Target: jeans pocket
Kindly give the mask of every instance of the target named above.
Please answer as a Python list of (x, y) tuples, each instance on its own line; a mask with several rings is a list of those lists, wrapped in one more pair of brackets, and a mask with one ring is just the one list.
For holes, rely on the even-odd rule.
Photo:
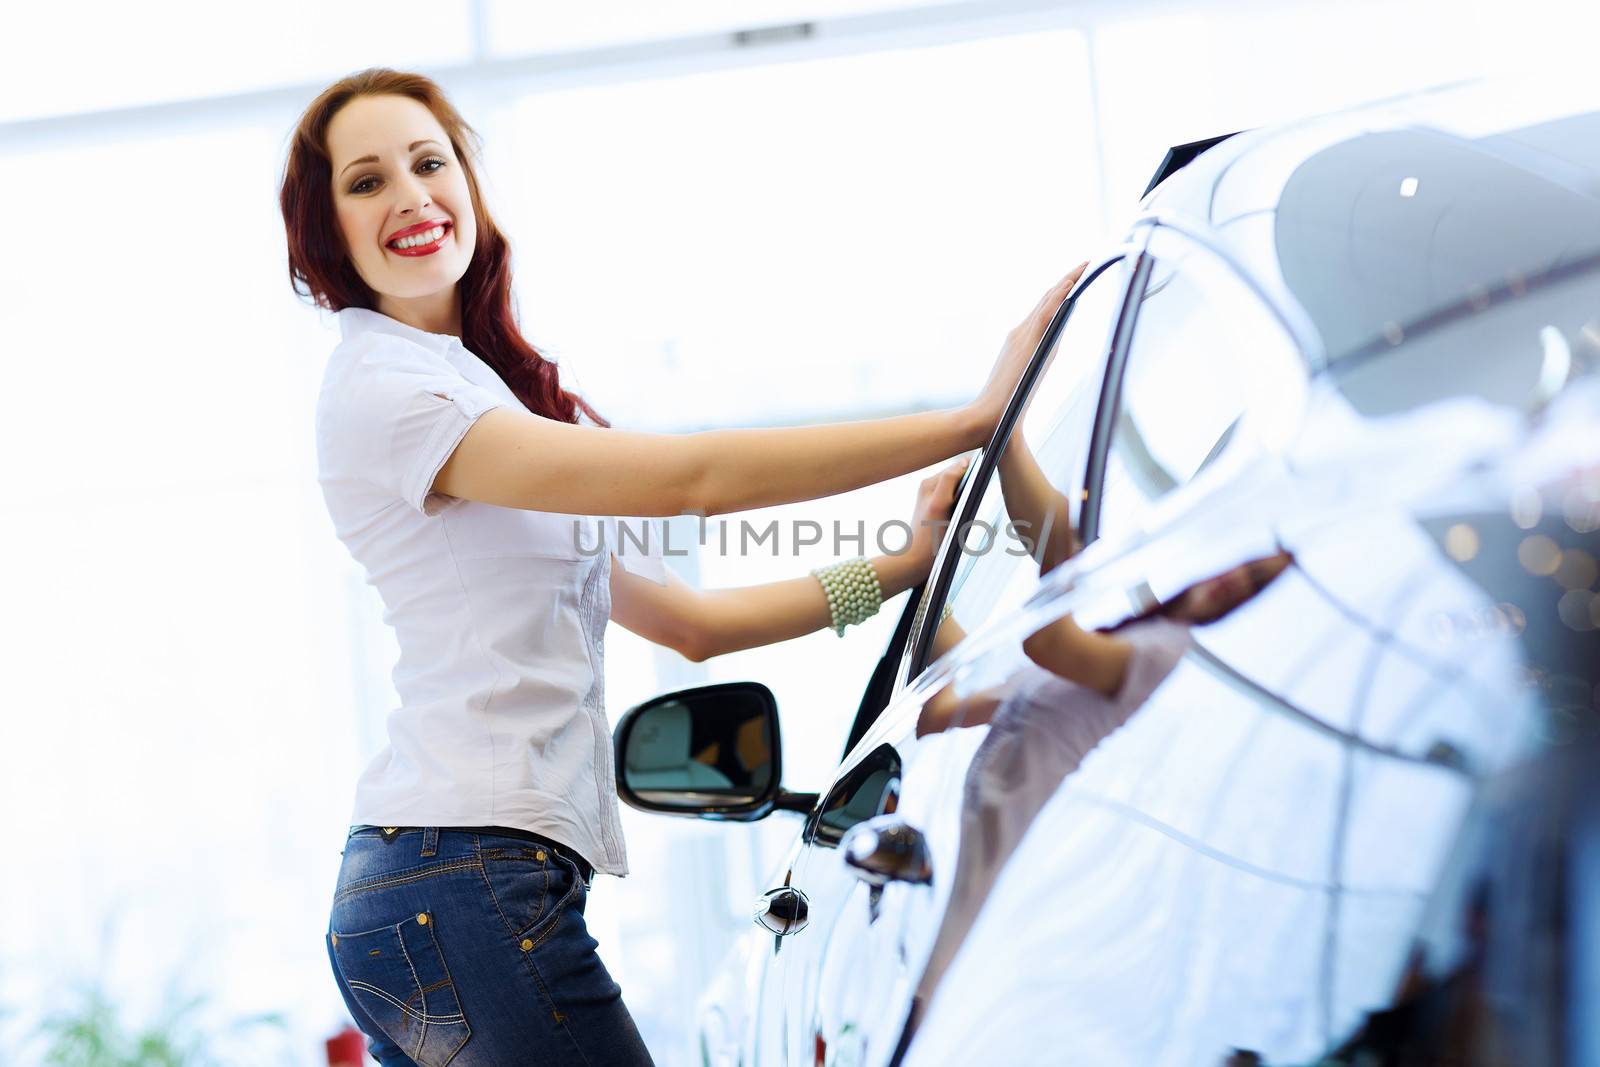
[(577, 887), (574, 865), (552, 849), (533, 847), (483, 847), (480, 852), (485, 874), (497, 907), (511, 936), (518, 939), (530, 939), (536, 943), (547, 933), (562, 906)]
[(557, 865), (555, 849), (517, 846), (486, 846), (478, 855), (483, 862), (483, 875), (488, 881), (502, 920), (506, 920), (506, 933), (513, 937), (527, 937), (552, 913), (568, 887), (563, 869)]
[(445, 1067), (472, 1033), (459, 1003), (457, 993), (435, 935), (434, 915), (421, 911), (394, 924), (357, 932), (330, 931), (333, 955), (341, 977), (356, 1001), (395, 1044), (422, 1067)]

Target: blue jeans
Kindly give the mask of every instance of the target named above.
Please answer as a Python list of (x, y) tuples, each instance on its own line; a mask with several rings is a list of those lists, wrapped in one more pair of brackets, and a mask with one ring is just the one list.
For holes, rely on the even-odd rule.
[(434, 1067), (518, 1067), (522, 1065), (648, 1065), (653, 1063), (620, 992), (597, 954), (583, 917), (587, 891), (576, 863), (559, 852), (525, 839), (461, 829), (405, 828), (388, 840), (374, 828), (353, 830), (346, 843), (325, 940), (336, 981), (353, 1018), (379, 1064)]

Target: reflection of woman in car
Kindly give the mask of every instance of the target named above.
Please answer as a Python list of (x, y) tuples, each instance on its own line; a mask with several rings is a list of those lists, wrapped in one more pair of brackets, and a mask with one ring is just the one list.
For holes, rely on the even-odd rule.
[[(1028, 663), (1000, 686), (960, 697), (948, 685), (926, 703), (918, 722), (918, 736), (986, 723), (991, 726), (969, 764), (964, 791), (959, 852), (949, 903), (915, 999), (916, 1019), (971, 927), (998, 874), (1049, 797), (1097, 744), (1127, 721), (1175, 667), (1189, 644), (1189, 627), (1217, 621), (1250, 599), (1293, 561), (1282, 551), (1196, 583), (1172, 598), (1106, 631), (1085, 630), (1068, 614), (1031, 635), (1022, 644)], [(999, 465), (1006, 508), (1013, 521), (1027, 521), (1033, 530), (1055, 529), (1036, 550), (1045, 572), (1071, 557), (1079, 548), (1064, 498), (1048, 484), (1019, 437), (1014, 437)], [(960, 639), (959, 624), (954, 616), (945, 620), (936, 638), (947, 648)]]
[[(668, 435), (613, 430), (585, 401), (562, 387), (559, 370), (523, 337), (512, 299), (510, 243), (488, 212), (474, 169), (478, 138), (429, 79), (378, 68), (340, 79), (312, 101), (293, 133), (280, 193), (293, 287), (339, 317), (342, 339), (326, 366), (315, 421), (320, 481), (336, 531), (382, 596), (401, 651), (394, 677), (402, 705), (388, 718), (389, 743), (362, 774), (327, 935), (331, 966), (351, 1011), (381, 1063), (443, 1062), (470, 1040), (472, 1062), (520, 1062), (531, 1048), (562, 1062), (641, 1063), (650, 1059), (581, 918), (591, 870), (627, 873), (603, 703), (601, 637), (607, 618), (695, 660), (788, 639), (863, 617), (869, 604), (920, 583), (932, 558), (931, 521), (948, 515), (959, 465), (922, 483), (912, 526), (920, 535), (908, 551), (759, 587), (699, 592), (643, 552), (627, 553), (613, 516), (715, 515), (836, 494), (913, 471), (986, 442), (1052, 314), (1083, 268), (1056, 284), (1008, 337), (980, 395), (963, 407), (845, 424)], [(589, 552), (609, 527), (613, 544)]]
[[(1259, 591), (1292, 561), (1286, 552), (1251, 561), (1195, 584), (1176, 597), (1116, 626), (1110, 633), (1083, 630), (1069, 614), (1025, 639), (1022, 649), (1032, 662), (1059, 678), (1080, 684), (1107, 696), (1116, 694), (1126, 678), (1137, 641), (1138, 623), (1159, 618), (1190, 625), (1215, 621)], [(1039, 559), (1041, 576), (1076, 554), (1080, 547), (1067, 498), (1050, 484), (1021, 436), (1014, 434), (997, 464), (1007, 516), (1017, 529), (1029, 533), (1034, 557)], [(954, 725), (968, 725), (988, 721), (998, 698), (996, 691), (980, 692), (958, 702), (953, 687), (946, 686), (927, 703), (919, 722), (919, 733), (927, 734)], [(942, 620), (931, 646), (934, 658), (954, 647), (966, 634), (953, 613)]]

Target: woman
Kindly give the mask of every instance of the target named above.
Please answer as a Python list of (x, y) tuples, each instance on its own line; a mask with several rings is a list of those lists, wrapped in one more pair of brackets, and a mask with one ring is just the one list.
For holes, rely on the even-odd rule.
[[(280, 192), (295, 290), (339, 314), (342, 338), (329, 361), (316, 413), (319, 478), (337, 532), (382, 595), (401, 650), (393, 678), (402, 702), (389, 718), (390, 743), (362, 773), (326, 937), (336, 981), (380, 1064), (649, 1063), (649, 1056), (581, 916), (593, 870), (626, 874), (602, 688), (602, 635), (607, 619), (696, 660), (860, 621), (883, 599), (920, 583), (931, 564), (934, 520), (948, 517), (962, 463), (921, 484), (909, 550), (752, 588), (698, 592), (616, 537), (613, 516), (712, 515), (835, 494), (896, 476), (985, 443), (1045, 325), (1083, 268), (1070, 272), (1009, 335), (980, 395), (962, 408), (832, 426), (659, 435), (611, 430), (586, 402), (561, 388), (557, 369), (521, 337), (511, 307), (509, 246), (485, 208), (471, 164), (479, 140), (429, 79), (377, 68), (335, 82), (310, 105), (295, 131)], [(589, 553), (611, 531), (610, 552)]]

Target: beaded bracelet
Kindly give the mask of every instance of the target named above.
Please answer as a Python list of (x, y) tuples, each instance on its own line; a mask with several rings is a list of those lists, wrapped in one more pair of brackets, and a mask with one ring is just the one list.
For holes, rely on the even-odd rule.
[(882, 604), (882, 592), (874, 566), (862, 556), (814, 569), (810, 572), (819, 580), (827, 599), (835, 633), (842, 638), (846, 625), (859, 623), (876, 614)]

